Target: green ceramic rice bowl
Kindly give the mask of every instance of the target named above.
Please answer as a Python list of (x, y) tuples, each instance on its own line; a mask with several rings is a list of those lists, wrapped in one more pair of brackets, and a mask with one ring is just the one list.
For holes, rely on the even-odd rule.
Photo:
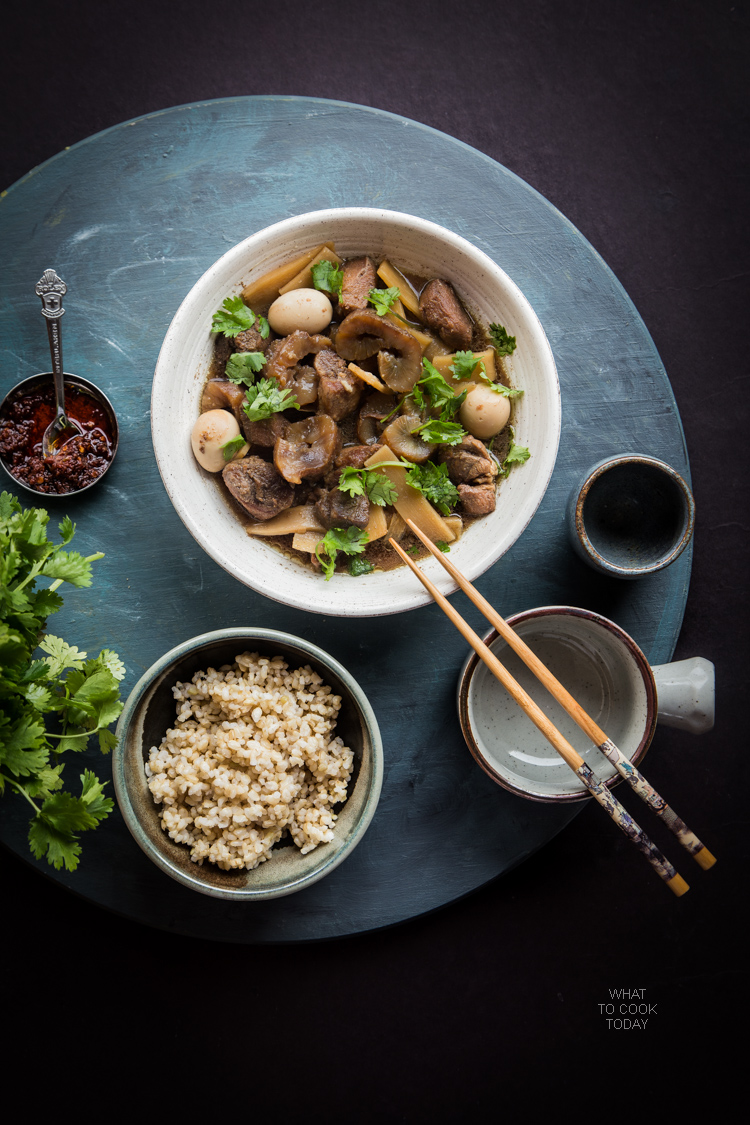
[[(383, 749), (376, 717), (363, 691), (347, 670), (326, 652), (303, 639), (270, 629), (230, 628), (199, 635), (170, 650), (147, 671), (131, 692), (117, 726), (118, 744), (113, 756), (114, 786), (120, 809), (132, 836), (152, 862), (173, 879), (202, 894), (237, 901), (263, 900), (291, 894), (315, 883), (339, 865), (360, 842), (374, 814), (379, 799), (383, 774)], [(161, 827), (162, 811), (150, 792), (146, 765), (151, 747), (159, 745), (167, 730), (175, 725), (176, 711), (173, 685), (190, 681), (196, 672), (233, 664), (239, 653), (251, 652), (267, 659), (282, 655), (290, 671), (309, 665), (342, 701), (334, 732), (354, 754), (345, 802), (337, 806), (332, 839), (303, 854), (288, 835), (274, 845), (269, 858), (253, 869), (224, 869), (211, 862), (195, 863), (186, 844), (173, 841)]]

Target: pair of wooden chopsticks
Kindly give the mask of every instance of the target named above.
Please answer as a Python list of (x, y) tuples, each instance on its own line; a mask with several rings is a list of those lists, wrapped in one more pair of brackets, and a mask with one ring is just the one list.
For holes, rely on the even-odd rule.
[[(702, 868), (709, 869), (716, 859), (671, 808), (524, 642), (474, 587), (411, 520), (406, 519), (409, 528), (441, 564), (543, 685), (645, 802), (655, 811)], [(684, 894), (689, 886), (572, 746), (485, 644), (401, 547), (391, 538), (389, 542), (426, 588), (478, 655), (620, 828), (645, 856), (659, 875), (677, 896)]]

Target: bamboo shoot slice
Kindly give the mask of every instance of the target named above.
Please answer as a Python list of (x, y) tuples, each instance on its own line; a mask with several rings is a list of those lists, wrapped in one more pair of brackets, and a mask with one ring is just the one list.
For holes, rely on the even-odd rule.
[(393, 312), (389, 312), (385, 318), (403, 330), (409, 332), (419, 343), (423, 351), (431, 344), (434, 343), (434, 338), (431, 336), (393, 314)]
[(433, 336), (430, 341), (430, 343), (424, 350), (425, 357), (434, 363), (435, 356), (443, 356), (451, 354), (450, 348), (446, 345), (438, 338)]
[(458, 540), (461, 536), (463, 532), (463, 521), (460, 515), (454, 513), (444, 518), (446, 523), (454, 533), (455, 540)]
[(388, 521), (383, 507), (370, 503), (370, 515), (366, 529), (370, 542), (383, 537), (387, 533), (388, 527)]
[[(406, 482), (406, 470), (398, 466), (388, 466), (379, 470), (385, 475), (397, 491), (397, 498), (394, 505), (399, 514), (405, 519), (412, 519), (419, 529), (434, 542), (442, 541), (450, 543), (454, 540), (455, 536), (452, 530), (424, 496)], [(365, 467), (376, 470), (380, 463), (398, 459), (386, 445), (365, 461)]]
[(290, 280), (279, 289), (280, 294), (301, 288), (313, 288), (312, 266), (324, 260), (340, 266), (341, 260), (332, 248), (327, 244), (318, 248), (310, 257), (307, 264)]
[[(321, 252), (323, 246), (296, 257), (291, 261), (266, 273), (243, 289), (242, 296), (243, 302), (257, 312), (265, 310), (279, 295), (282, 286), (286, 285), (315, 259), (315, 255)], [(334, 244), (326, 244), (332, 249)]]
[(268, 520), (248, 522), (245, 526), (246, 533), (251, 536), (267, 536), (284, 535), (312, 531), (318, 531), (323, 534), (324, 528), (314, 513), (313, 505), (293, 506)]
[(324, 532), (307, 531), (295, 534), (292, 541), (292, 547), (296, 550), (314, 555), (317, 546), (323, 536)]
[[(387, 520), (383, 508), (370, 503), (370, 514), (368, 523), (365, 529), (368, 535), (368, 541), (371, 542), (384, 536), (387, 532)], [(293, 549), (313, 554), (325, 533), (323, 529), (319, 531), (308, 531), (295, 534), (292, 543)]]
[(400, 298), (403, 303), (417, 318), (421, 320), (418, 297), (412, 286), (404, 276), (387, 261), (383, 261), (377, 271), (378, 275), (385, 284), (386, 288), (398, 287), (400, 294)]
[(389, 394), (390, 392), (386, 385), (375, 375), (362, 369), (353, 363), (348, 363), (348, 370), (358, 378), (368, 384), (382, 393)]
[(388, 526), (388, 531), (389, 537), (399, 542), (408, 529), (403, 517), (395, 509)]

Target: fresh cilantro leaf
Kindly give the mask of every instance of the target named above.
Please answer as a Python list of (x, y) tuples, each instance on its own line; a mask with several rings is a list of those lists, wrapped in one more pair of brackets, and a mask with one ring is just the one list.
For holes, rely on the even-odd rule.
[(450, 553), (450, 545), (444, 541), (440, 540), (435, 542), (435, 545), (441, 552), (446, 553)]
[(514, 438), (512, 427), (510, 430), (510, 447), (500, 467), (499, 474), (501, 478), (506, 478), (514, 465), (526, 463), (530, 456), (530, 452), (528, 448), (516, 444)]
[(346, 466), (342, 471), (338, 485), (339, 490), (353, 496), (366, 494), (365, 478), (364, 475), (367, 470), (359, 470), (350, 466)]
[[(441, 422), (450, 422), (459, 410), (467, 395), (466, 389), (459, 395), (455, 394), (453, 389), (444, 377), (429, 360), (423, 358), (422, 363), (425, 374), (412, 389), (411, 394), (420, 409), (428, 409), (434, 411), (439, 411), (439, 418)], [(428, 398), (422, 393), (422, 387)]]
[(345, 529), (331, 528), (317, 545), (315, 553), (328, 581), (333, 576), (335, 569), (335, 563), (338, 552), (341, 551), (348, 555), (357, 555), (363, 553), (369, 540), (367, 532), (355, 527), (349, 527)]
[(320, 260), (311, 267), (314, 288), (338, 296), (341, 292), (343, 280), (343, 270), (337, 267), (335, 263), (325, 260)]
[[(452, 413), (457, 399), (453, 390), (441, 373), (427, 360), (423, 358), (422, 363), (425, 374), (418, 382), (412, 392), (423, 387), (430, 399), (430, 408), (443, 411), (448, 407)], [(425, 405), (424, 400), (420, 401), (416, 395), (419, 406)]]
[(266, 318), (260, 314), (256, 314), (256, 327), (262, 339), (267, 339), (270, 333), (270, 325)]
[(281, 389), (276, 379), (263, 378), (255, 385), (248, 388), (246, 392), (246, 403), (243, 408), (245, 413), (250, 421), (256, 421), (268, 418), (273, 414), (298, 405), (295, 397), (290, 391)]
[(37, 683), (32, 683), (25, 692), (25, 697), (28, 703), (37, 711), (42, 712), (51, 709), (50, 705), (52, 701), (52, 693), (49, 688)]
[(30, 608), (35, 616), (43, 620), (47, 618), (51, 613), (56, 612), (63, 607), (63, 599), (59, 594), (49, 588), (36, 591), (30, 601)]
[(75, 683), (75, 674), (67, 678), (76, 685), (71, 695), (71, 703), (76, 707), (89, 706), (99, 711), (119, 696), (119, 684), (113, 675), (106, 667), (100, 666), (98, 661), (92, 661), (84, 670), (85, 677), (79, 685)]
[(459, 494), (457, 488), (449, 478), (447, 465), (427, 461), (420, 465), (416, 463), (406, 474), (407, 483), (416, 489), (432, 502), (443, 515), (449, 515), (459, 500)]
[(57, 740), (54, 751), (56, 755), (61, 755), (67, 752), (79, 753), (87, 749), (90, 731), (86, 729), (75, 730), (75, 725), (90, 721), (86, 713), (78, 708), (75, 712), (72, 708), (68, 713), (73, 729), (69, 728), (70, 732), (60, 736)]
[(230, 462), (234, 457), (243, 447), (246, 443), (243, 435), (238, 436), (226, 442), (220, 447), (225, 461)]
[(7, 625), (0, 623), (0, 669), (26, 657), (27, 646), (22, 636), (16, 631), (9, 629)]
[(108, 649), (103, 649), (100, 653), (97, 659), (102, 666), (108, 669), (115, 679), (119, 681), (124, 678), (126, 671), (124, 664), (116, 653)]
[[(38, 858), (46, 857), (57, 870), (64, 866), (72, 872), (77, 868), (81, 849), (75, 834), (94, 828), (113, 810), (114, 800), (103, 795), (103, 785), (91, 771), (85, 770), (80, 778), (82, 785), (80, 798), (65, 792), (50, 792), (30, 825), (29, 842), (32, 853)], [(50, 771), (49, 789), (54, 789), (57, 784), (54, 771)]]
[(348, 571), (351, 576), (357, 577), (374, 571), (374, 565), (368, 560), (358, 557), (350, 559), (348, 566)]
[(71, 835), (76, 832), (87, 830), (96, 826), (97, 821), (81, 798), (61, 790), (45, 800), (40, 811), (41, 818), (60, 832)]
[(70, 646), (64, 640), (51, 634), (47, 634), (41, 641), (39, 647), (49, 655), (46, 660), (50, 670), (50, 678), (58, 678), (63, 670), (70, 668), (82, 670), (87, 656), (87, 652), (82, 652), (75, 646)]
[(390, 309), (394, 303), (400, 296), (400, 290), (397, 286), (385, 289), (370, 289), (368, 300), (374, 307), (378, 315), (384, 316)]
[(516, 347), (516, 338), (509, 335), (505, 327), (495, 323), (491, 323), (489, 328), (492, 344), (498, 356), (511, 355)]
[(213, 316), (211, 330), (213, 334), (223, 333), (226, 337), (233, 338), (241, 332), (251, 328), (255, 322), (255, 315), (251, 309), (245, 305), (240, 296), (228, 297), (223, 301), (222, 306)]
[(261, 370), (265, 363), (265, 355), (261, 352), (238, 352), (229, 357), (225, 370), (225, 377), (234, 384), (252, 386), (255, 381), (255, 374)]
[(59, 551), (45, 562), (39, 572), (41, 576), (57, 579), (64, 580), (77, 587), (87, 587), (91, 585), (92, 579), (92, 573), (90, 561), (82, 556), (77, 552), (68, 553)]
[[(450, 367), (454, 379), (458, 381), (465, 381), (474, 378), (486, 377), (486, 370), (483, 361), (478, 360), (475, 354), (470, 351), (457, 351), (454, 356), (454, 360)], [(478, 365), (480, 370), (476, 371)]]
[(76, 525), (72, 522), (68, 516), (65, 516), (59, 525), (59, 531), (63, 545), (69, 543), (72, 539), (75, 533), (75, 529)]
[(398, 496), (397, 490), (383, 473), (371, 471), (366, 469), (358, 469), (348, 466), (343, 469), (338, 486), (340, 491), (353, 495), (366, 495), (371, 502), (381, 507), (393, 504)]
[(96, 732), (100, 751), (104, 754), (107, 754), (117, 746), (118, 742), (117, 735), (104, 726)]
[(521, 389), (508, 387), (499, 382), (495, 382), (487, 381), (486, 386), (495, 393), (511, 399), (523, 395), (524, 391)]
[(35, 684), (39, 681), (48, 679), (50, 675), (50, 670), (49, 665), (45, 659), (39, 659), (31, 661), (19, 675), (18, 680), (19, 685), (30, 684)]
[(92, 771), (85, 770), (81, 776), (82, 786), (81, 799), (87, 807), (89, 814), (98, 822), (105, 818), (114, 808), (114, 802), (111, 798), (103, 796), (104, 783), (100, 782)]
[(0, 495), (0, 522), (7, 523), (15, 512), (20, 511), (20, 504), (17, 498), (4, 491)]
[(48, 861), (56, 870), (60, 870), (63, 866), (69, 871), (75, 871), (78, 866), (81, 850), (81, 846), (74, 837), (55, 828), (38, 815), (31, 821), (28, 839), (31, 852), (38, 860), (46, 857)]
[(25, 777), (46, 766), (49, 759), (49, 748), (44, 744), (45, 728), (36, 711), (26, 715), (22, 715), (12, 726), (9, 722), (4, 728), (0, 728), (0, 768), (10, 771), (15, 777)]
[(530, 452), (528, 447), (523, 447), (512, 442), (510, 449), (503, 462), (503, 468), (506, 469), (512, 465), (525, 463), (530, 458)]
[(432, 419), (415, 428), (412, 432), (420, 434), (423, 441), (429, 444), (441, 444), (456, 445), (460, 443), (466, 435), (466, 431), (458, 423), (436, 419)]
[(395, 504), (398, 497), (398, 491), (388, 478), (383, 474), (379, 472), (373, 472), (368, 475), (366, 487), (368, 499), (377, 506), (383, 507)]
[(422, 368), (428, 376), (443, 378), (442, 374), (437, 369), (427, 358), (422, 358)]
[(56, 766), (44, 766), (37, 770), (32, 778), (24, 779), (22, 788), (24, 793), (30, 798), (40, 798), (45, 799), (61, 788), (63, 783), (61, 776), (64, 765), (60, 764)]

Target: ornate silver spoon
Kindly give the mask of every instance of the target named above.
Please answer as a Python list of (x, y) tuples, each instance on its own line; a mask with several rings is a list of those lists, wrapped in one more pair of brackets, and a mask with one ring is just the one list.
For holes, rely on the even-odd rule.
[(66, 284), (53, 269), (47, 269), (36, 285), (35, 292), (42, 300), (42, 314), (46, 319), (52, 363), (56, 401), (56, 415), (43, 434), (42, 451), (45, 459), (55, 456), (65, 442), (83, 433), (80, 425), (66, 416), (64, 398), (64, 381), (60, 321), (65, 311), (62, 305), (62, 299), (67, 290)]

